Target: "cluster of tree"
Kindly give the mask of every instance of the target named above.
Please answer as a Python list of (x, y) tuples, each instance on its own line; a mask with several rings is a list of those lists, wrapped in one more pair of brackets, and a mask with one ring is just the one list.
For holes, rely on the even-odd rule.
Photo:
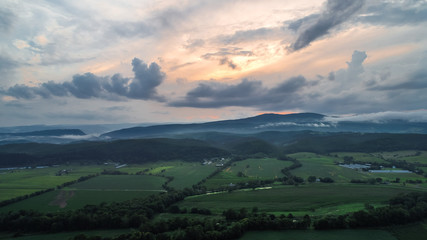
[(289, 161), (292, 162), (292, 165), (284, 168), (280, 171), (285, 175), (282, 179), (283, 184), (288, 185), (296, 185), (304, 183), (304, 179), (300, 177), (294, 176), (290, 171), (295, 169), (301, 167), (302, 165), (298, 160), (285, 155), (281, 156), (279, 156), (279, 160)]
[(103, 175), (129, 175), (129, 173), (120, 171), (118, 170), (109, 170), (105, 169), (100, 173)]
[(383, 182), (383, 179), (378, 177), (378, 178), (361, 179), (353, 179), (349, 182), (351, 183), (362, 184), (372, 184), (370, 185), (378, 184)]
[[(240, 218), (231, 220), (226, 220), (215, 218), (196, 219), (184, 217), (179, 217), (163, 220), (153, 222), (142, 225), (139, 230), (130, 234), (126, 234), (111, 239), (116, 240), (128, 239), (133, 240), (149, 239), (156, 240), (197, 240), (201, 239), (212, 240), (227, 240), (236, 239), (242, 236), (246, 231), (253, 230), (279, 230), (302, 229), (306, 229), (310, 226), (311, 220), (308, 214), (302, 218), (295, 218), (291, 216), (287, 217), (283, 215), (277, 217), (273, 215), (249, 213), (245, 210), (240, 210), (240, 213), (245, 212)], [(91, 239), (98, 239), (95, 237), (89, 237), (82, 235), (74, 237), (74, 240)], [(232, 212), (228, 210), (225, 212)]]
[(327, 216), (314, 222), (315, 229), (319, 230), (332, 229), (355, 228), (376, 227), (380, 227), (396, 225), (409, 223), (419, 221), (427, 218), (427, 193), (421, 193), (417, 192), (415, 193), (411, 193), (393, 198), (389, 201), (389, 205), (385, 207), (374, 208), (372, 207), (367, 207), (367, 209), (344, 215), (336, 216)]
[(129, 200), (124, 202), (98, 205), (88, 205), (83, 208), (78, 210), (56, 213), (41, 213), (30, 210), (21, 210), (16, 212), (0, 213), (0, 231), (31, 232), (52, 232), (81, 230), (98, 229), (123, 228), (136, 228), (145, 223), (157, 213), (164, 212), (172, 204), (184, 199), (188, 195), (200, 194), (196, 191), (191, 189), (183, 189), (185, 190), (152, 195), (146, 198)]
[(0, 146), (0, 166), (9, 167), (40, 165), (51, 165), (67, 163), (100, 164), (110, 160), (128, 163), (142, 163), (156, 161), (163, 161), (179, 159), (186, 161), (200, 161), (200, 159), (216, 157), (223, 157), (231, 155), (228, 151), (214, 147), (203, 141), (187, 139), (141, 139), (121, 140), (109, 142), (92, 142), (65, 144), (64, 145), (32, 143), (22, 144), (13, 144)]

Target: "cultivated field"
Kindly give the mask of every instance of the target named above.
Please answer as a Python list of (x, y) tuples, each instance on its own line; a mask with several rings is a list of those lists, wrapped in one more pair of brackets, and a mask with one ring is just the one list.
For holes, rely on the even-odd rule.
[[(0, 171), (0, 201), (32, 193), (38, 191), (50, 188), (53, 188), (66, 182), (76, 180), (80, 177), (98, 173), (105, 169), (109, 169), (113, 166), (94, 165), (92, 166), (65, 165), (61, 166), (43, 168), (8, 170), (4, 170)], [(60, 171), (67, 170), (67, 173), (57, 176)]]
[(295, 215), (303, 215), (308, 214), (312, 216), (328, 214), (332, 214), (336, 215), (359, 210), (364, 208), (366, 204), (371, 204), (376, 206), (384, 204), (391, 198), (401, 193), (411, 192), (416, 190), (412, 188), (396, 187), (376, 185), (372, 186), (368, 185), (344, 184), (345, 185), (335, 184), (313, 183), (315, 184), (302, 185), (297, 187), (293, 186), (278, 186), (270, 189), (258, 190), (250, 190), (226, 192), (216, 194), (192, 196), (187, 198), (182, 202), (178, 204), (180, 208), (190, 208), (194, 207), (210, 209), (214, 213), (220, 214), (225, 210), (232, 208), (237, 210), (241, 208), (246, 208), (250, 210), (254, 207), (258, 208), (260, 212), (266, 212), (278, 215), (291, 213)]
[(273, 158), (253, 158), (235, 162), (230, 166), (206, 181), (204, 184), (208, 189), (212, 189), (227, 186), (234, 183), (251, 181), (252, 180), (268, 180), (273, 179), (284, 176), (281, 170), (286, 167), (290, 166), (292, 163), (288, 161), (284, 161)]
[(167, 179), (155, 176), (135, 175), (102, 175), (90, 179), (86, 181), (78, 183), (66, 188), (50, 192), (31, 198), (0, 208), (0, 212), (6, 212), (11, 210), (30, 209), (36, 209), (43, 212), (53, 212), (81, 208), (89, 204), (99, 204), (103, 202), (125, 201), (131, 199), (144, 197), (164, 191), (161, 186)]

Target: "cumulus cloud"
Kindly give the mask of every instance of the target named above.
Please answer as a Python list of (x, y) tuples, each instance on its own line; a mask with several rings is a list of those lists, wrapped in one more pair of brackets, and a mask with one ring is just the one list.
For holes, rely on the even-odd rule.
[(80, 99), (99, 98), (112, 100), (118, 97), (123, 97), (131, 99), (165, 101), (164, 97), (158, 94), (156, 88), (163, 82), (165, 75), (161, 70), (159, 65), (153, 62), (149, 66), (138, 58), (134, 58), (132, 62), (134, 78), (123, 78), (120, 74), (116, 74), (111, 77), (101, 77), (91, 73), (80, 74), (74, 75), (72, 80), (64, 83), (56, 83), (52, 81), (44, 83), (37, 87), (31, 87), (24, 85), (16, 85), (6, 90), (1, 90), (0, 93), (17, 98), (28, 99), (32, 99), (38, 96), (43, 98), (73, 96)]
[(261, 81), (243, 79), (240, 83), (232, 85), (213, 81), (199, 83), (197, 87), (189, 91), (183, 99), (170, 102), (169, 105), (176, 107), (214, 108), (233, 106), (237, 106), (256, 107), (266, 109), (273, 109), (290, 107), (294, 107), (300, 98), (298, 91), (311, 84), (302, 76), (297, 76), (286, 80), (272, 88), (268, 88), (264, 87)]
[[(345, 22), (359, 10), (364, 4), (365, 0), (328, 0), (326, 4), (326, 8), (319, 16), (316, 21), (312, 21), (315, 16), (306, 17), (301, 20), (297, 20), (289, 26), (293, 29), (302, 29), (300, 32), (298, 37), (295, 42), (290, 45), (289, 50), (295, 51), (299, 50), (307, 46), (312, 42), (322, 36), (328, 34), (331, 29)], [(309, 23), (307, 27), (304, 23)]]

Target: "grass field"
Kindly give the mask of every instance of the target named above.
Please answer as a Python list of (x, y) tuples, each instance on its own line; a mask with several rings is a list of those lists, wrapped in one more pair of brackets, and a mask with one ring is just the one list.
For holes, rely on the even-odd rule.
[(427, 235), (427, 222), (417, 222), (419, 223), (415, 223), (397, 227), (390, 228), (389, 232), (392, 232), (395, 237), (400, 240), (416, 240), (425, 239)]
[(238, 240), (262, 240), (266, 239), (271, 240), (315, 240), (357, 240), (397, 240), (392, 234), (386, 231), (382, 230), (342, 230), (320, 231), (312, 231), (308, 230), (304, 231), (260, 231), (248, 232)]
[(27, 240), (50, 240), (69, 239), (80, 234), (84, 234), (88, 236), (114, 237), (118, 236), (122, 234), (127, 234), (131, 232), (131, 230), (129, 229), (119, 229), (115, 230), (107, 230), (87, 231), (69, 232), (50, 234), (25, 235), (20, 237), (13, 237), (12, 234), (4, 233), (0, 233), (0, 240), (12, 239)]
[(302, 167), (296, 169), (291, 171), (291, 173), (302, 178), (306, 179), (310, 176), (323, 177), (329, 177), (333, 179), (337, 182), (345, 182), (347, 183), (351, 181), (351, 179), (365, 179), (370, 177), (370, 176), (361, 172), (351, 169), (345, 168), (335, 164), (336, 161), (340, 161), (342, 159), (334, 157), (321, 155), (310, 153), (297, 153), (295, 154), (291, 154), (288, 156), (295, 158), (302, 163)]
[(36, 209), (42, 212), (54, 212), (81, 208), (89, 204), (98, 204), (105, 202), (123, 201), (135, 198), (145, 197), (163, 191), (161, 185), (165, 182), (165, 178), (155, 176), (135, 175), (103, 175), (78, 183), (66, 188), (47, 193), (31, 198), (0, 208), (0, 212), (6, 212), (11, 210), (30, 209)]
[(422, 151), (409, 150), (405, 151), (385, 152), (375, 153), (375, 155), (381, 156), (385, 159), (402, 160), (404, 160), (410, 163), (416, 163), (427, 164), (427, 151)]
[(140, 171), (149, 170), (145, 173), (150, 174), (161, 174), (166, 176), (170, 176), (174, 177), (173, 181), (169, 183), (169, 187), (170, 186), (177, 189), (181, 189), (192, 186), (200, 181), (216, 170), (215, 164), (207, 165), (203, 165), (198, 162), (196, 162), (169, 161), (171, 162), (159, 162), (133, 166), (132, 165), (118, 169), (123, 172), (134, 173)]
[[(62, 166), (43, 168), (12, 170), (4, 171), (0, 171), (0, 201), (9, 199), (14, 197), (26, 195), (37, 191), (55, 187), (64, 183), (76, 180), (82, 176), (84, 176), (101, 172), (104, 168), (111, 168), (111, 166), (96, 165), (90, 166), (73, 166)], [(70, 170), (68, 174), (60, 176), (56, 176), (57, 172), (64, 169)]]
[(336, 155), (340, 158), (344, 158), (346, 156), (353, 157), (354, 161), (360, 162), (373, 163), (386, 163), (386, 161), (382, 159), (377, 155), (368, 153), (349, 152), (338, 152), (334, 153), (329, 154), (332, 156)]
[[(279, 177), (283, 177), (281, 170), (286, 167), (290, 166), (292, 163), (288, 161), (283, 161), (273, 158), (259, 158), (255, 159), (248, 159), (240, 161), (234, 163), (229, 167), (219, 173), (213, 177), (207, 180), (204, 184), (208, 189), (212, 189), (229, 185), (231, 183), (245, 182), (258, 179), (262, 180), (278, 178)], [(239, 178), (238, 174), (240, 172), (244, 175)]]
[[(347, 183), (354, 179), (358, 179), (381, 178), (385, 181), (394, 181), (396, 178), (400, 178), (400, 182), (403, 182), (407, 180), (415, 180), (419, 179), (423, 181), (426, 179), (422, 176), (418, 175), (414, 173), (372, 173), (345, 168), (335, 164), (336, 161), (342, 160), (335, 157), (331, 154), (333, 156), (328, 156), (311, 153), (297, 153), (295, 154), (290, 154), (289, 156), (297, 159), (302, 163), (302, 167), (292, 170), (292, 174), (307, 179), (311, 175), (318, 177), (330, 177), (339, 183)], [(353, 153), (356, 158), (359, 154), (357, 153)], [(350, 154), (344, 153), (343, 155), (347, 156)], [(365, 156), (362, 153), (361, 156)]]
[(258, 206), (259, 211), (277, 214), (286, 214), (291, 213), (295, 215), (301, 215), (308, 214), (313, 216), (327, 214), (341, 214), (358, 210), (363, 209), (365, 204), (381, 205), (391, 198), (401, 193), (416, 191), (414, 188), (394, 187), (390, 187), (377, 185), (364, 185), (346, 184), (348, 185), (315, 183), (315, 184), (296, 186), (282, 186), (264, 190), (235, 191), (209, 195), (200, 195), (187, 198), (179, 204), (180, 208), (184, 207), (189, 208), (194, 207), (210, 209), (214, 213), (219, 214), (230, 208), (237, 209), (244, 208), (251, 209)]

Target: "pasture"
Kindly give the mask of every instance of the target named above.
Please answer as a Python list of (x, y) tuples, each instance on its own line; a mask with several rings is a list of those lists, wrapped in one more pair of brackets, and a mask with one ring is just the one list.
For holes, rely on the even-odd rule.
[[(412, 173), (374, 173), (342, 167), (335, 163), (343, 160), (336, 157), (332, 154), (329, 156), (312, 153), (295, 153), (288, 156), (295, 158), (302, 163), (302, 167), (292, 170), (291, 173), (302, 178), (306, 179), (310, 176), (323, 177), (329, 177), (333, 179), (338, 183), (349, 183), (353, 179), (357, 179), (366, 180), (372, 178), (381, 178), (385, 181), (391, 182), (396, 180), (396, 178), (400, 178), (400, 185), (407, 180), (416, 180), (418, 179), (424, 181), (425, 177)], [(342, 156), (349, 156), (346, 152)], [(356, 158), (359, 154), (358, 153), (354, 153)], [(365, 156), (362, 153), (361, 156)]]
[(409, 150), (405, 151), (385, 152), (376, 153), (376, 155), (378, 155), (386, 159), (407, 161), (409, 163), (416, 163), (427, 164), (427, 151), (420, 151)]
[(340, 240), (344, 239), (349, 240), (369, 240), (373, 239), (378, 240), (398, 240), (392, 234), (386, 231), (382, 230), (365, 230), (360, 229), (358, 230), (341, 230), (319, 231), (306, 230), (282, 231), (255, 231), (246, 233), (243, 237), (239, 238), (239, 240), (261, 240), (265, 239), (274, 240), (282, 240), (286, 239), (299, 240), (310, 240), (314, 239), (319, 240)]
[(103, 202), (115, 202), (144, 197), (164, 191), (161, 186), (167, 179), (155, 176), (135, 175), (102, 175), (82, 182), (75, 184), (63, 189), (50, 192), (34, 197), (0, 208), (0, 212), (6, 212), (11, 210), (30, 209), (36, 209), (42, 212), (54, 212), (81, 208), (89, 204), (99, 204)]
[(288, 161), (284, 161), (273, 158), (253, 158), (235, 162), (229, 167), (225, 169), (206, 181), (204, 184), (208, 189), (213, 189), (226, 186), (230, 184), (241, 182), (245, 182), (253, 180), (266, 180), (278, 178), (284, 176), (281, 171), (282, 169), (291, 165), (292, 163)]
[(208, 165), (203, 165), (199, 162), (168, 161), (170, 162), (162, 162), (148, 163), (146, 164), (133, 166), (133, 165), (128, 166), (118, 169), (121, 171), (131, 173), (135, 173), (141, 171), (145, 171), (146, 174), (157, 174), (174, 177), (174, 179), (169, 184), (169, 186), (178, 189), (189, 188), (203, 179), (216, 170), (215, 163)]
[[(107, 168), (111, 168), (111, 166), (96, 165), (90, 166), (66, 165), (60, 166), (42, 168), (35, 168), (12, 170), (4, 170), (0, 171), (0, 201), (32, 193), (38, 191), (50, 188), (53, 188), (66, 182), (76, 180), (80, 177), (98, 173)], [(67, 174), (63, 174), (57, 177), (57, 173), (64, 169), (67, 170)]]
[(416, 190), (412, 188), (372, 185), (340, 184), (331, 184), (315, 183), (313, 184), (296, 186), (278, 186), (270, 189), (260, 190), (244, 190), (207, 195), (201, 195), (189, 197), (177, 205), (181, 208), (191, 208), (193, 207), (210, 209), (214, 213), (219, 214), (230, 208), (237, 209), (244, 208), (251, 209), (256, 206), (260, 212), (272, 213), (278, 215), (291, 213), (295, 215), (303, 215), (308, 214), (312, 216), (328, 214), (342, 214), (363, 209), (366, 204), (371, 204), (376, 206), (384, 204), (391, 198), (401, 193), (411, 192)]
[(368, 153), (350, 152), (335, 152), (337, 153), (333, 153), (329, 154), (332, 156), (336, 156), (335, 155), (344, 160), (344, 157), (352, 157), (354, 161), (358, 162), (371, 163), (386, 163), (386, 161), (379, 156), (375, 154)]

